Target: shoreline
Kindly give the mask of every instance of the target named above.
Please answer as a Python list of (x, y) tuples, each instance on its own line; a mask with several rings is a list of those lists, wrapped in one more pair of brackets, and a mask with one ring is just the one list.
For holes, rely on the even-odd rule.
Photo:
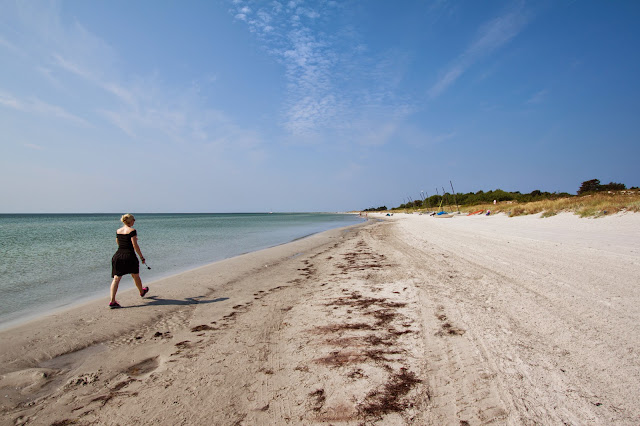
[[(159, 297), (154, 291), (167, 290), (172, 281), (177, 281), (181, 284), (188, 282), (194, 276), (214, 274), (221, 270), (226, 270), (237, 265), (242, 265), (241, 268), (255, 268), (265, 262), (276, 262), (288, 257), (298, 255), (300, 250), (304, 251), (313, 248), (317, 245), (327, 244), (327, 241), (353, 229), (366, 225), (368, 221), (314, 233), (294, 240), (254, 251), (247, 252), (203, 265), (149, 282), (143, 284), (150, 286), (150, 291), (144, 299), (137, 299), (143, 301)], [(105, 286), (105, 291), (103, 296), (88, 299), (42, 313), (8, 327), (0, 327), (0, 338), (9, 335), (19, 335), (28, 330), (47, 328), (46, 324), (53, 322), (64, 322), (63, 317), (67, 315), (76, 316), (90, 316), (95, 310), (116, 313), (125, 310), (121, 309), (110, 310), (104, 300), (108, 300), (108, 287)], [(129, 287), (118, 291), (118, 299), (131, 303), (136, 300), (138, 295), (131, 280)], [(59, 353), (47, 351), (48, 356), (55, 357), (100, 342), (92, 339), (89, 344), (80, 344), (76, 347), (62, 349)], [(143, 314), (136, 317), (137, 322), (146, 322), (150, 319)], [(7, 363), (7, 357), (0, 351), (0, 364)], [(179, 297), (175, 291), (169, 291), (169, 295)], [(36, 356), (33, 361), (38, 362), (43, 361)], [(0, 366), (0, 374), (4, 374), (4, 369)], [(143, 307), (136, 303), (133, 307)], [(118, 332), (125, 332), (124, 328)], [(125, 309), (128, 308), (121, 303)]]
[[(108, 296), (109, 286), (112, 279), (108, 278), (103, 289), (83, 296), (77, 299), (70, 296), (66, 299), (50, 302), (45, 305), (26, 309), (8, 314), (10, 319), (3, 320), (0, 324), (0, 331), (11, 329), (41, 318), (81, 306), (85, 304), (97, 301)], [(321, 233), (326, 231), (317, 231), (286, 241), (248, 251), (238, 253), (229, 257), (207, 262), (194, 266), (190, 266), (185, 269), (176, 268), (159, 276), (155, 277), (150, 281), (146, 281), (144, 275), (146, 271), (141, 264), (141, 276), (144, 285), (153, 285), (157, 282), (203, 267), (238, 256), (280, 246)], [(0, 214), (1, 215), (12, 216), (36, 215), (49, 216), (53, 215), (62, 216), (87, 216), (104, 215), (110, 213), (47, 213), (9, 214)], [(125, 277), (121, 282), (118, 294), (135, 289), (133, 281)], [(251, 215), (264, 214), (262, 213), (223, 213), (221, 214), (237, 215), (242, 214)], [(174, 215), (178, 213), (152, 213), (152, 215)], [(184, 213), (188, 215), (206, 215), (209, 213)], [(330, 213), (355, 215), (347, 212), (345, 213)], [(288, 213), (277, 213), (281, 215)], [(290, 213), (296, 215), (301, 213)]]
[(634, 284), (640, 274), (640, 214), (590, 220), (562, 214), (551, 218), (464, 217), (442, 220), (416, 215), (395, 215), (380, 221), (372, 214), (369, 221), (320, 233), (302, 240), (221, 261), (158, 283), (153, 298), (140, 300), (135, 293), (122, 294), (123, 309), (111, 310), (91, 304), (2, 333), (0, 389), (5, 396), (0, 404), (0, 424), (205, 424), (308, 424), (316, 423), (365, 424), (635, 424), (640, 415), (635, 396), (640, 392), (640, 329), (640, 289)]

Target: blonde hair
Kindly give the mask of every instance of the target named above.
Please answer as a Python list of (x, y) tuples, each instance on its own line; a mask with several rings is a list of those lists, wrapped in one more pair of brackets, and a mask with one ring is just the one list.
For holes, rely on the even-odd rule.
[(129, 226), (135, 219), (133, 215), (128, 213), (126, 214), (124, 214), (121, 218), (121, 222), (126, 225)]

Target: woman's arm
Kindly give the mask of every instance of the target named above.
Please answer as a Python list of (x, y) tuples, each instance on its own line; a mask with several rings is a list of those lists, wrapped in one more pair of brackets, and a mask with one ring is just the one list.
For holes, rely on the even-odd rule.
[(139, 246), (137, 240), (137, 236), (133, 236), (131, 239), (134, 249), (138, 255), (143, 264), (145, 264), (145, 259), (142, 254)]

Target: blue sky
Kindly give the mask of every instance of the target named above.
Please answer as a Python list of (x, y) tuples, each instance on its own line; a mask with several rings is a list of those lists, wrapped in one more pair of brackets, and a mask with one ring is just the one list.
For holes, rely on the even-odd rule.
[(453, 181), (457, 192), (488, 190), (576, 192), (581, 182), (594, 178), (640, 186), (640, 25), (640, 1), (571, 1), (270, 1), (30, 1), (0, 0), (0, 212), (153, 212), (342, 211), (382, 205), (398, 206), (406, 195), (417, 199), (421, 190), (431, 195)]

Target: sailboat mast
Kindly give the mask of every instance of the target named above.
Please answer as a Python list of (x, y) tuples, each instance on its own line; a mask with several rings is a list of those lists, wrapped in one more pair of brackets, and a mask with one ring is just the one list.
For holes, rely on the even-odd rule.
[(458, 213), (460, 213), (459, 206), (458, 206), (456, 194), (452, 184), (452, 182), (450, 179), (451, 189), (452, 187), (452, 192), (454, 196), (454, 200), (456, 204), (456, 206)]

